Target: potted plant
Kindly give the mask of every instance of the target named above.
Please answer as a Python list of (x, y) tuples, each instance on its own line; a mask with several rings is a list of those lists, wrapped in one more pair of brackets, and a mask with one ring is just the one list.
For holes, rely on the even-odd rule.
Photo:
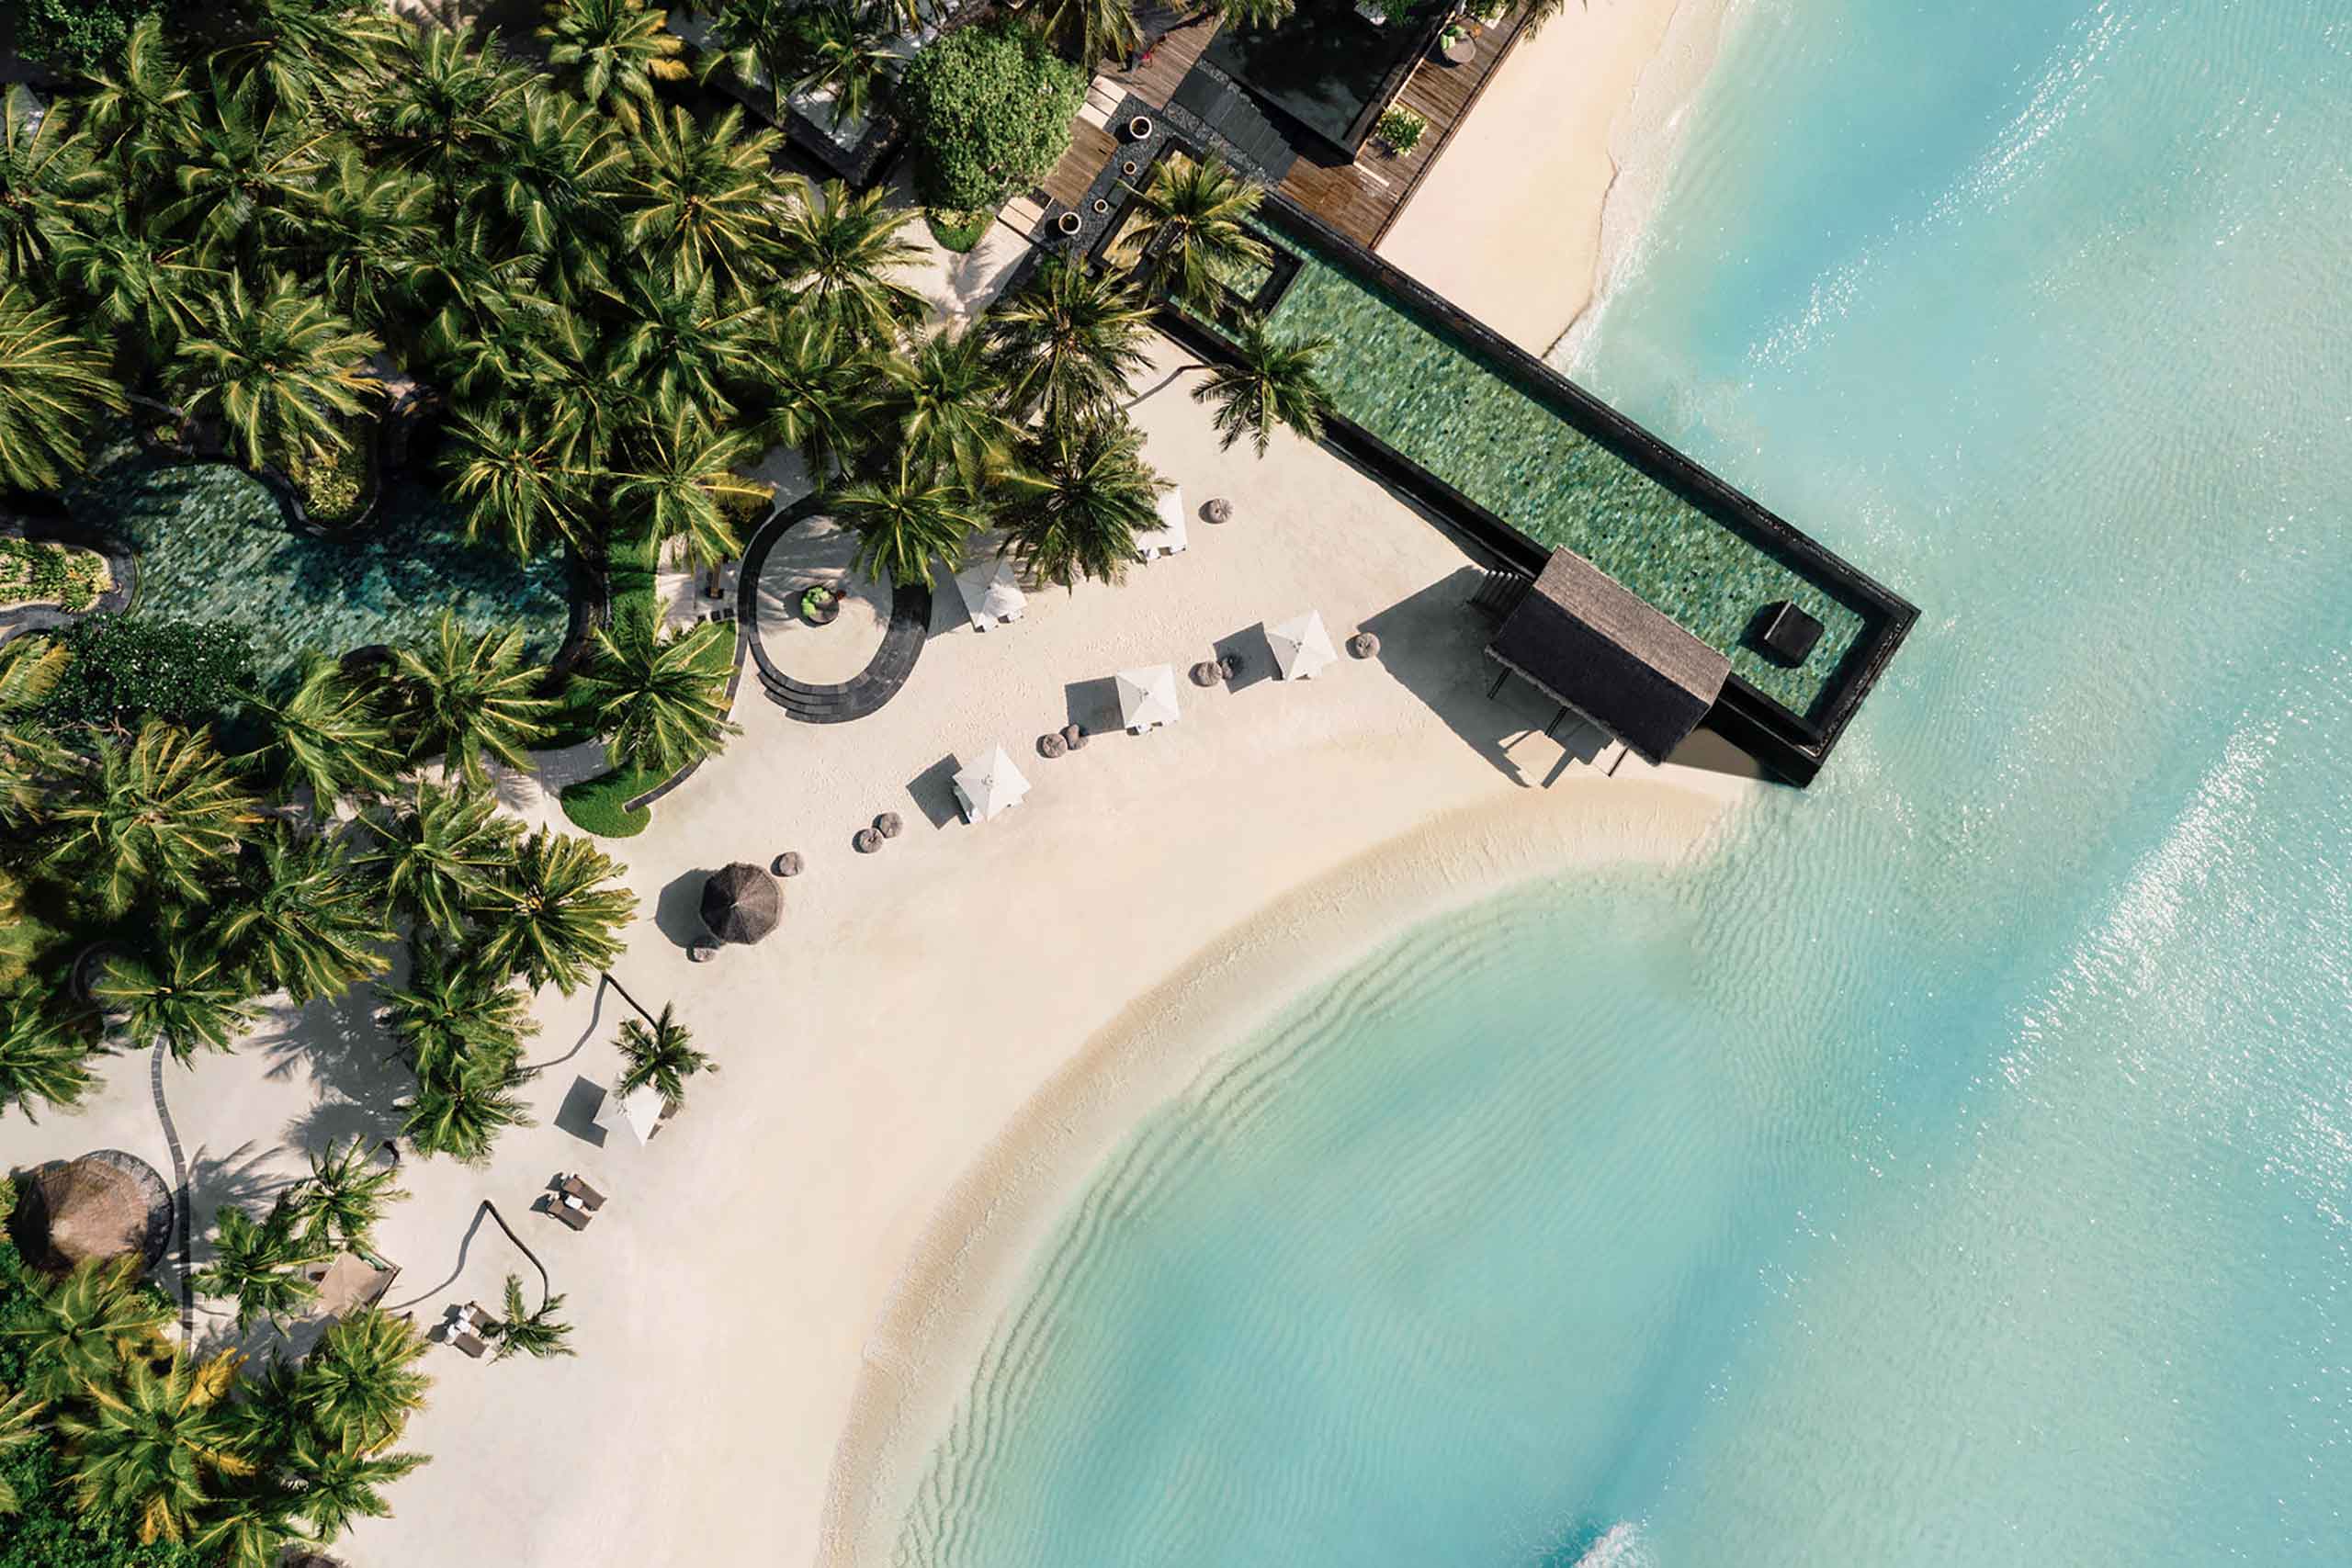
[(1147, 116), (1138, 115), (1132, 118), (1126, 126), (1131, 140), (1137, 141), (1148, 140), (1153, 132), (1153, 121)]
[(1375, 128), (1376, 134), (1394, 155), (1406, 155), (1416, 146), (1428, 128), (1428, 121), (1414, 110), (1399, 106), (1393, 106), (1381, 114)]
[(1057, 225), (1060, 232), (1067, 236), (1075, 236), (1080, 232), (1082, 226), (1082, 219), (1075, 209), (1063, 211), (1057, 220)]
[(832, 588), (822, 585), (811, 585), (803, 592), (798, 606), (800, 617), (808, 625), (820, 626), (831, 624), (841, 614), (840, 594)]

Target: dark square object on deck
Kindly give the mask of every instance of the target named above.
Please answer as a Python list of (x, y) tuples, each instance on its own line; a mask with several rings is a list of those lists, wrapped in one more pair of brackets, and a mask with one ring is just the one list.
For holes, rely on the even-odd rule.
[(1751, 641), (1762, 651), (1782, 664), (1792, 667), (1802, 664), (1817, 644), (1825, 630), (1821, 622), (1789, 600), (1770, 603), (1759, 612), (1751, 632)]

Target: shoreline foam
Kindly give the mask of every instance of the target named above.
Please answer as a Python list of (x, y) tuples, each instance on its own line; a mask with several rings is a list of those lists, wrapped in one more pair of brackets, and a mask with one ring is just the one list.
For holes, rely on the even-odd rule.
[(1581, 781), (1551, 793), (1460, 808), (1360, 854), (1331, 873), (1281, 893), (1135, 999), (1045, 1084), (956, 1184), (910, 1254), (865, 1347), (865, 1363), (828, 1484), (818, 1562), (824, 1568), (886, 1562), (937, 1446), (949, 1436), (993, 1334), (1029, 1290), (1034, 1261), (1102, 1167), (1151, 1113), (1215, 1072), (1277, 1016), (1412, 930), (1547, 877), (1601, 865), (1686, 863), (1709, 852), (1742, 785), (1685, 769), (1635, 781)]

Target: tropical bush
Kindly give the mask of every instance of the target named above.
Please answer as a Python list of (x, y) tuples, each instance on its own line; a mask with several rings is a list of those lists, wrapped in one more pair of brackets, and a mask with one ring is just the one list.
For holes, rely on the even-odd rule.
[(76, 624), (64, 638), (71, 658), (46, 705), (47, 717), (59, 724), (127, 725), (145, 716), (184, 724), (203, 724), (233, 702), (239, 691), (253, 682), (254, 659), (245, 632), (231, 624), (151, 620), (135, 615), (100, 616)]
[(27, 603), (56, 603), (68, 611), (86, 610), (96, 600), (105, 570), (104, 559), (92, 551), (70, 548), (52, 542), (35, 542), (15, 537), (0, 537), (0, 607)]
[(62, 72), (80, 72), (107, 66), (119, 60), (130, 31), (141, 17), (163, 15), (169, 7), (166, 0), (17, 0), (8, 9), (13, 15), (12, 41), (17, 53)]
[(956, 211), (993, 209), (1015, 189), (1034, 185), (1052, 169), (1070, 145), (1070, 123), (1084, 97), (1085, 77), (1077, 68), (1053, 54), (1037, 34), (1023, 26), (1001, 22), (960, 28), (918, 56), (899, 85), (899, 103), (909, 125), (918, 187), (927, 204)]

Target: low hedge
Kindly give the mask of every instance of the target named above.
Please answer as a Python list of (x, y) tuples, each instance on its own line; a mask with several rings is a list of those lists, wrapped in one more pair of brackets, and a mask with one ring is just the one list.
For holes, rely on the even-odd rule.
[(626, 802), (662, 783), (659, 777), (632, 767), (623, 767), (565, 787), (559, 797), (568, 819), (584, 831), (600, 838), (628, 838), (641, 833), (651, 821), (649, 808), (628, 809)]
[(1054, 54), (1034, 30), (1009, 20), (960, 28), (918, 55), (898, 85), (900, 112), (909, 128), (917, 186), (926, 204), (954, 213), (993, 209), (1015, 190), (1034, 186), (1051, 171), (1071, 144), (1070, 125), (1084, 98), (1087, 79), (1076, 67)]

